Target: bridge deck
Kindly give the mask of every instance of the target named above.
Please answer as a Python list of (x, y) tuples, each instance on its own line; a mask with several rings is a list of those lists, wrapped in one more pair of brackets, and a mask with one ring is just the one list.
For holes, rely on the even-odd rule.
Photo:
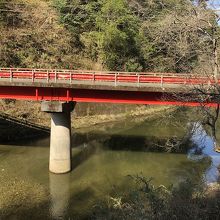
[(58, 70), (28, 69), (6, 68), (0, 68), (0, 86), (22, 86), (45, 87), (68, 88), (83, 89), (114, 90), (137, 91), (149, 91), (160, 92), (164, 91), (169, 92), (182, 92), (188, 89), (192, 89), (195, 85), (204, 84), (209, 84), (214, 83), (214, 79), (212, 79), (202, 76), (187, 74), (161, 73), (145, 73), (123, 72), (87, 71), (88, 70)]
[[(215, 83), (214, 79), (200, 75), (165, 73), (139, 73), (117, 72), (103, 72), (80, 70), (46, 70), (24, 69), (0, 68), (0, 98), (7, 99), (13, 99), (34, 100), (39, 101), (43, 100), (89, 102), (129, 103), (132, 104), (165, 104), (197, 106), (201, 104), (196, 101), (182, 101), (176, 97), (175, 93), (183, 93), (189, 96), (195, 86), (203, 84), (208, 86)], [(216, 103), (207, 103), (211, 106), (216, 106)]]

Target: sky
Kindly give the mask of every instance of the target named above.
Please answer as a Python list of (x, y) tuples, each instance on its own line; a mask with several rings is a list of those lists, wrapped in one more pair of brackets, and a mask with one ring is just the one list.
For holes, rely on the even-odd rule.
[(220, 0), (209, 0), (208, 3), (210, 6), (212, 8), (216, 10), (220, 10)]
[[(208, 3), (210, 7), (211, 8), (218, 11), (215, 12), (220, 16), (220, 0), (209, 0)], [(218, 23), (220, 26), (220, 21)]]

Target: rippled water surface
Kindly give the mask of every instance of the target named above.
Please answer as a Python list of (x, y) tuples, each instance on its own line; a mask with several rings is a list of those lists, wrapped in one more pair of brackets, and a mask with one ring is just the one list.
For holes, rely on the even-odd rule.
[[(64, 218), (77, 219), (83, 219), (91, 215), (97, 204), (109, 198), (109, 196), (125, 192), (131, 188), (130, 175), (142, 175), (148, 177), (153, 177), (154, 183), (158, 185), (162, 184), (168, 186), (171, 184), (176, 184), (188, 178), (203, 179), (208, 182), (218, 181), (218, 171), (217, 167), (220, 162), (219, 155), (213, 151), (212, 140), (206, 133), (204, 129), (199, 125), (191, 139), (197, 145), (202, 146), (203, 155), (198, 155), (192, 150), (188, 153), (168, 153), (148, 152), (144, 150), (145, 146), (156, 143), (161, 139), (165, 141), (169, 138), (174, 136), (179, 138), (183, 137), (187, 129), (187, 122), (182, 123), (183, 126), (176, 126), (171, 123), (163, 123), (158, 119), (156, 120), (137, 122), (131, 121), (95, 126), (91, 129), (83, 129), (79, 131), (74, 131), (72, 155), (73, 161), (73, 171), (67, 174), (59, 175), (50, 174), (48, 171), (49, 145), (49, 138), (33, 141), (25, 141), (11, 145), (0, 145), (0, 208), (2, 217), (17, 219), (40, 219), (60, 219)], [(208, 156), (210, 160), (205, 159)]]

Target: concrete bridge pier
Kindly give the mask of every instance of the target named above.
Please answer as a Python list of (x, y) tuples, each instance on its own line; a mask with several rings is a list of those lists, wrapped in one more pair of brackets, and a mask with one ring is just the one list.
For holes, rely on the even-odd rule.
[(41, 110), (44, 112), (51, 113), (51, 123), (50, 146), (49, 170), (53, 173), (59, 174), (64, 173), (71, 171), (71, 119), (70, 115), (72, 110), (74, 109), (75, 103), (73, 102), (52, 102), (46, 101), (41, 103)]

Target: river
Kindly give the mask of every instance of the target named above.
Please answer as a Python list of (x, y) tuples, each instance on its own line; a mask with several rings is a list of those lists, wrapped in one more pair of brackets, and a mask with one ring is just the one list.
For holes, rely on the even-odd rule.
[[(73, 171), (67, 174), (59, 175), (55, 175), (48, 172), (49, 144), (49, 138), (45, 138), (36, 140), (18, 142), (8, 145), (0, 145), (0, 218), (13, 219), (85, 219), (92, 214), (96, 206), (107, 200), (112, 196), (125, 193), (132, 188), (131, 175), (142, 175), (153, 179), (154, 184), (168, 186), (172, 184), (175, 185), (188, 178), (198, 181), (203, 181), (208, 183), (218, 181), (219, 174), (217, 167), (220, 163), (219, 154), (214, 152), (212, 140), (200, 123), (196, 122), (192, 123), (195, 131), (190, 137), (192, 143), (197, 146), (184, 153), (176, 153), (154, 152), (150, 150), (153, 146), (157, 146), (171, 138), (181, 139), (191, 128), (188, 121), (176, 114), (175, 119), (182, 118), (175, 124), (173, 118), (160, 119), (142, 120), (126, 120), (122, 122), (98, 125), (88, 128), (73, 131), (74, 134), (72, 138), (73, 144), (72, 152), (73, 164)], [(196, 154), (196, 152), (199, 146), (200, 154)]]

